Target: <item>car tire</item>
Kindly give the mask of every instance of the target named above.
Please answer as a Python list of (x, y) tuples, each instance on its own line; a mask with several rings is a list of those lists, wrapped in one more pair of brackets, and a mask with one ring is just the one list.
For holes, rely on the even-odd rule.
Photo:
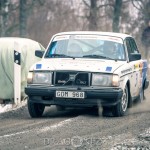
[(108, 117), (112, 116), (112, 108), (110, 107), (103, 106), (102, 115), (104, 117)]
[(114, 117), (120, 117), (124, 115), (125, 115), (125, 114), (127, 110), (129, 99), (129, 91), (127, 85), (126, 85), (124, 90), (123, 93), (122, 97), (120, 102), (112, 108), (112, 113)]
[(44, 111), (45, 107), (45, 105), (37, 103), (30, 102), (28, 99), (28, 109), (29, 113), (32, 118), (36, 118), (41, 117)]

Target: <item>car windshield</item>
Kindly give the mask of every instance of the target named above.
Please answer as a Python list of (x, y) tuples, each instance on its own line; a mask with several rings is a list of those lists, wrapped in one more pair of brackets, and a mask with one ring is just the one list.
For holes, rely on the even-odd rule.
[(54, 37), (54, 38), (49, 46), (47, 51), (45, 55), (45, 58), (69, 58), (71, 57), (76, 58), (80, 58), (105, 59), (124, 60), (125, 60), (125, 52), (122, 39), (118, 37), (105, 36), (91, 35), (60, 35), (62, 36), (58, 36)]

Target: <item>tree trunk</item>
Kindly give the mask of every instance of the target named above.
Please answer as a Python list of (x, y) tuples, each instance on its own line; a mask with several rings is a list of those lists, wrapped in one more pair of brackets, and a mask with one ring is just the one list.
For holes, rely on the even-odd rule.
[(147, 25), (148, 23), (148, 22), (150, 19), (150, 1), (146, 3), (144, 11), (145, 17), (143, 17), (147, 20), (145, 21)]
[(91, 30), (96, 31), (97, 29), (97, 0), (90, 0), (91, 6), (90, 4), (90, 9), (89, 20), (88, 18), (89, 22), (89, 30)]
[(114, 10), (113, 19), (113, 23), (112, 28), (113, 32), (119, 32), (119, 21), (121, 13), (122, 1), (123, 0), (115, 0)]
[(7, 35), (7, 31), (8, 23), (8, 19), (9, 7), (8, 9), (9, 1), (7, 0), (1, 0), (0, 5), (0, 11), (1, 15), (0, 19), (1, 33), (0, 32), (1, 36), (2, 37), (8, 36)]
[(26, 32), (27, 27), (26, 29), (27, 25), (27, 17), (26, 4), (26, 0), (20, 0), (20, 10), (19, 23), (20, 27), (19, 25), (20, 32), (20, 36), (22, 37), (26, 37), (27, 31)]

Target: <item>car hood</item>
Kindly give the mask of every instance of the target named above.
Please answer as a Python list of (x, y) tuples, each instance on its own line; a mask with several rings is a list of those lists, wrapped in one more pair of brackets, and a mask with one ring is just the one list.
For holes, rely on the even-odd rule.
[(103, 59), (88, 59), (74, 58), (76, 59), (68, 58), (52, 58), (50, 59), (44, 59), (34, 65), (31, 70), (48, 70), (57, 71), (55, 70), (64, 71), (62, 70), (69, 71), (80, 71), (93, 72), (97, 72), (112, 73), (118, 68), (124, 64), (124, 61), (105, 60)]

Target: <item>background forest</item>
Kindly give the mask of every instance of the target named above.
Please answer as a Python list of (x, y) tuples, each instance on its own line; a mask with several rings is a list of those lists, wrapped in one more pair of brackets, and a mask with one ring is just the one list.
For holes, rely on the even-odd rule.
[[(14, 36), (30, 38), (39, 42), (45, 47), (46, 47), (52, 35), (59, 32), (66, 31), (78, 31), (82, 30), (93, 31), (106, 31), (121, 32), (130, 34), (135, 37), (138, 42), (138, 46), (140, 43), (141, 33), (147, 25), (147, 21), (150, 17), (150, 0), (0, 0), (0, 37)], [(142, 52), (142, 47), (140, 51)]]

